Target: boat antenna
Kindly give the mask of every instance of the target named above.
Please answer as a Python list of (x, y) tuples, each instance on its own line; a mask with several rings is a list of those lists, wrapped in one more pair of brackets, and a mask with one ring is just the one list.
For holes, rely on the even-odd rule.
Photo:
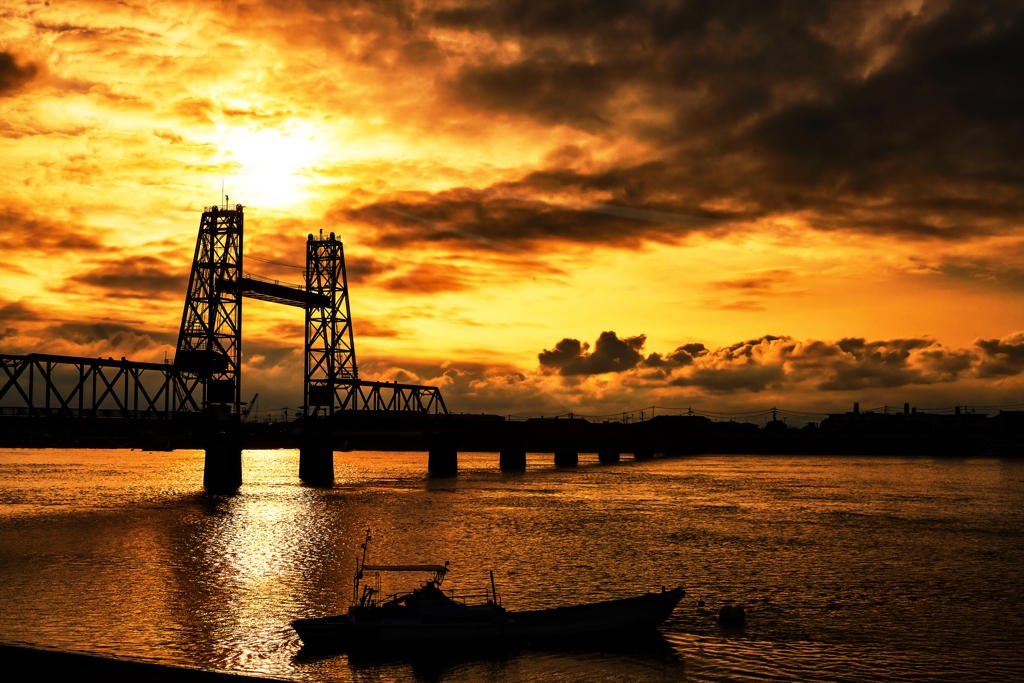
[(496, 605), (500, 605), (496, 591), (495, 583), (494, 579), (493, 570), (489, 570), (490, 577), (491, 589), (493, 600)]
[(370, 528), (367, 528), (364, 542), (361, 546), (363, 552), (361, 560), (357, 558), (357, 565), (354, 580), (354, 586), (353, 601), (358, 600), (358, 592), (360, 581), (363, 576), (363, 567), (366, 562), (368, 551), (368, 547), (369, 543), (372, 539)]
[(368, 552), (368, 547), (369, 543), (372, 539), (371, 532), (370, 528), (367, 528), (366, 533), (365, 541), (361, 546), (363, 552), (361, 562), (360, 571), (365, 564)]

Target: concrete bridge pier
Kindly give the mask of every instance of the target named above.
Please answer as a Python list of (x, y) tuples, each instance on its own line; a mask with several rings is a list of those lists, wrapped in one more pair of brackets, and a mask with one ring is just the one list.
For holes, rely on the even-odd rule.
[(512, 471), (520, 471), (526, 469), (526, 451), (524, 446), (520, 443), (513, 442), (503, 444), (500, 451), (499, 460), (499, 465), (501, 470)]
[(648, 447), (642, 446), (634, 450), (633, 456), (635, 460), (648, 460), (654, 458), (654, 450)]
[(430, 441), (428, 456), (428, 470), (430, 474), (439, 475), (448, 475), (457, 473), (458, 467), (458, 450), (454, 439), (441, 437)]
[(599, 451), (598, 456), (599, 462), (604, 463), (616, 463), (620, 461), (620, 452), (617, 450), (608, 449), (606, 450)]
[(578, 464), (578, 452), (575, 447), (565, 446), (554, 451), (554, 461), (556, 466), (561, 467), (576, 467)]
[(204, 486), (207, 491), (213, 493), (231, 493), (237, 490), (242, 484), (242, 441), (239, 435), (233, 434), (215, 434), (208, 436), (205, 443)]
[(333, 438), (333, 434), (329, 429), (312, 430), (302, 435), (299, 452), (299, 479), (309, 485), (330, 487), (334, 481)]

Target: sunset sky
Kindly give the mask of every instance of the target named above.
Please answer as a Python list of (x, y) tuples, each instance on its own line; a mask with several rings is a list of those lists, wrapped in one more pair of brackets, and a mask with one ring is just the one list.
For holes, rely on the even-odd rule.
[[(307, 233), (334, 232), (345, 242), (360, 376), (440, 385), (451, 410), (509, 414), (614, 413), (652, 405), (732, 412), (770, 407), (822, 411), (889, 405), (935, 406), (1024, 404), (1024, 7), (1018, 2), (733, 0), (661, 2), (319, 2), (100, 2), (0, 2), (0, 350), (161, 360), (173, 353), (202, 206), (218, 203), (222, 181), (231, 202), (246, 205), (246, 270), (298, 284)], [(301, 404), (302, 312), (248, 299), (244, 304), (243, 399), (259, 390), (263, 409)]]

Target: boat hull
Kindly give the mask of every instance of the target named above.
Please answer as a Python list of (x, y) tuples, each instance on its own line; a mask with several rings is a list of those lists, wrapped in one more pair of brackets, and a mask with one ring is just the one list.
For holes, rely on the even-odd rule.
[(369, 644), (392, 643), (497, 642), (517, 643), (567, 641), (618, 634), (652, 630), (665, 621), (685, 594), (681, 587), (673, 590), (623, 599), (573, 606), (521, 612), (508, 612), (489, 606), (470, 608), (461, 614), (417, 615), (376, 615), (371, 611), (355, 611), (348, 615), (294, 621), (292, 625), (306, 646), (340, 648)]
[(588, 636), (655, 629), (667, 619), (685, 594), (681, 588), (661, 593), (651, 593), (636, 597), (589, 604), (541, 610), (511, 613), (505, 624), (505, 636), (521, 640), (583, 637)]

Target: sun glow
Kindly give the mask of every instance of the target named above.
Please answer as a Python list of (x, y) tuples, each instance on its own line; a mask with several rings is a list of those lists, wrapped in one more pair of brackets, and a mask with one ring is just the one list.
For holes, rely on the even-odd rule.
[(221, 156), (221, 166), (228, 175), (227, 189), (240, 200), (256, 206), (268, 208), (287, 208), (309, 197), (308, 189), (313, 183), (314, 167), (326, 159), (329, 150), (325, 142), (329, 135), (308, 122), (291, 120), (274, 127), (224, 125), (219, 129), (217, 142)]

